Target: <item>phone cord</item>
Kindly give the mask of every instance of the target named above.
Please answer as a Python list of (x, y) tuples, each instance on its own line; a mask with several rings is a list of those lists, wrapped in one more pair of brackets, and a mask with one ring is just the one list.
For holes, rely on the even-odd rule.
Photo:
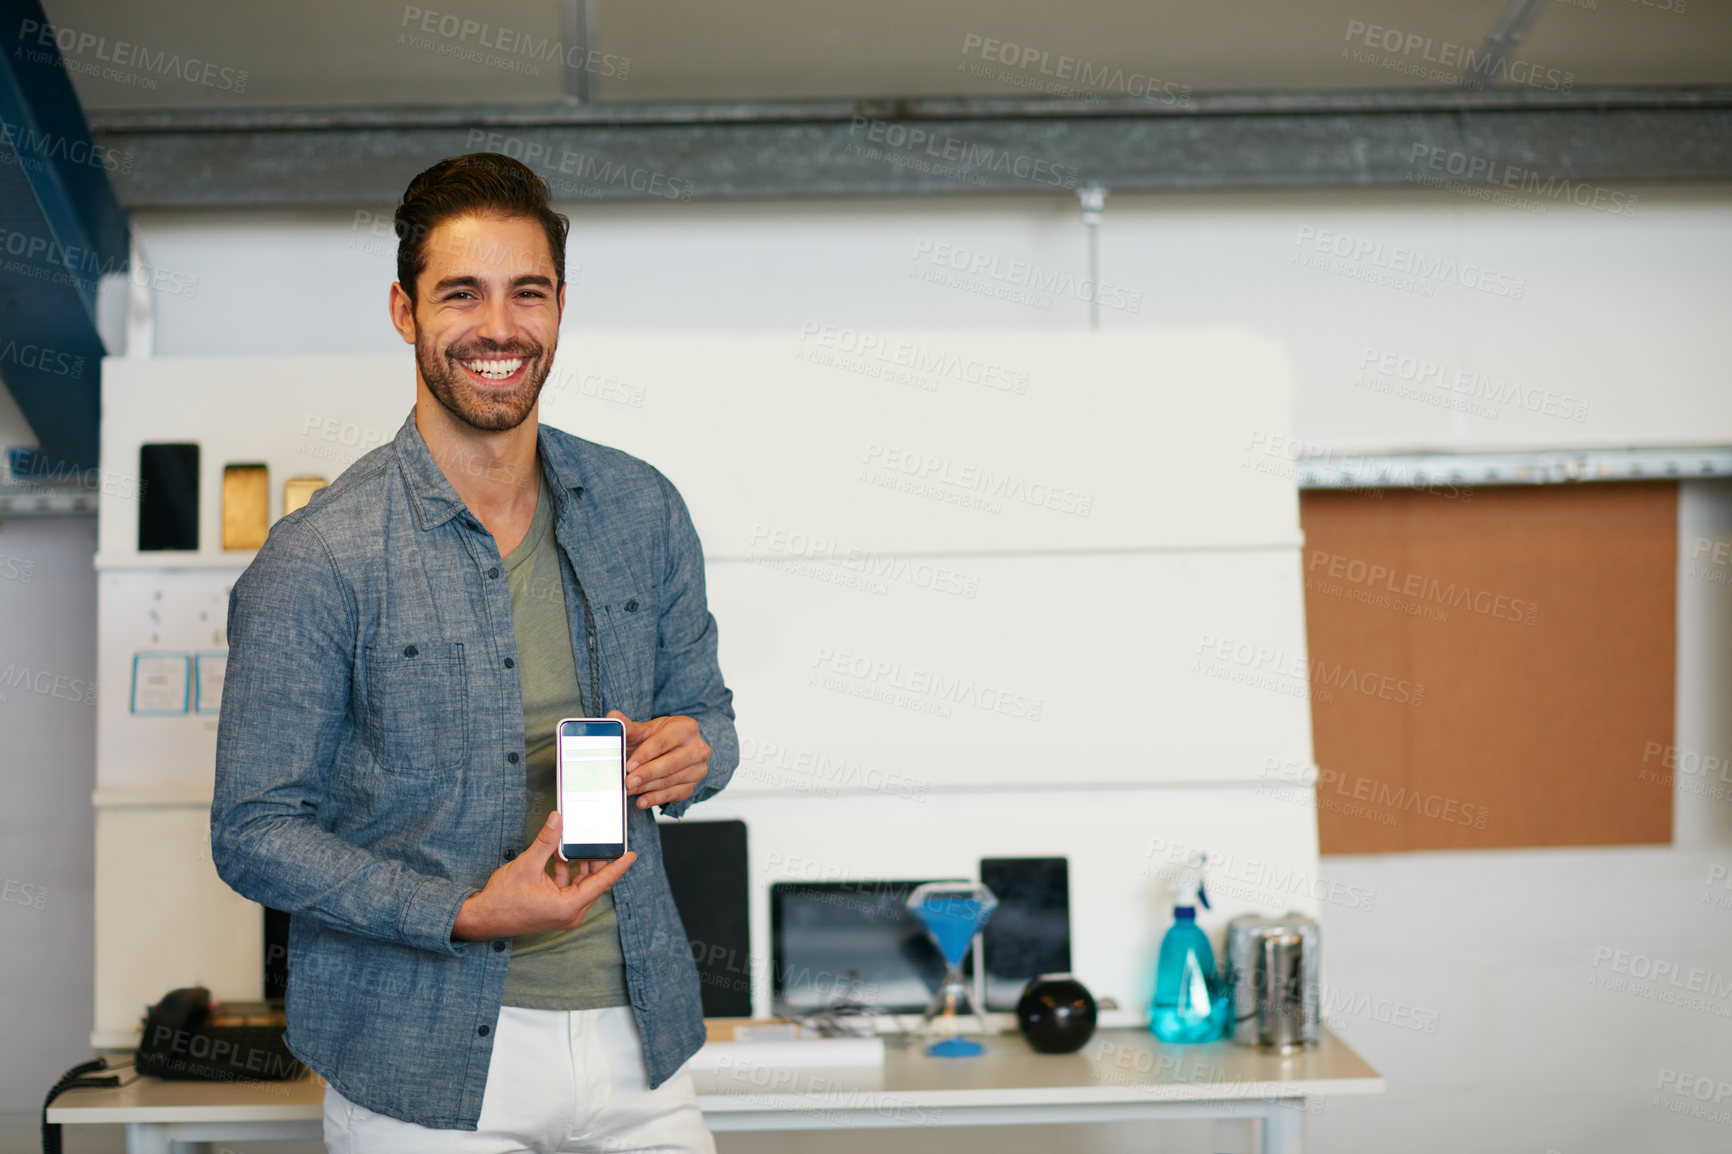
[(44, 1154), (62, 1154), (62, 1139), (60, 1123), (50, 1124), (47, 1118), (48, 1108), (63, 1091), (72, 1088), (93, 1088), (118, 1086), (120, 1082), (119, 1076), (86, 1077), (95, 1071), (109, 1068), (107, 1060), (101, 1056), (78, 1065), (64, 1073), (49, 1092), (44, 1102), (42, 1116), (42, 1141)]

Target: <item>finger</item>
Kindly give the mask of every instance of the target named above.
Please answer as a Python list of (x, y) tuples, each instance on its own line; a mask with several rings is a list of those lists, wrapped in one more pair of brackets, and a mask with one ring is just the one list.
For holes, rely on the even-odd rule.
[(628, 754), (634, 749), (638, 742), (642, 740), (644, 726), (632, 720), (619, 710), (615, 709), (608, 712), (605, 716), (622, 722), (626, 739)]
[(586, 906), (594, 902), (601, 894), (609, 889), (630, 867), (636, 857), (635, 852), (627, 851), (622, 857), (604, 865), (599, 864), (566, 892), (572, 896), (572, 904)]
[(518, 860), (530, 862), (537, 870), (545, 870), (548, 861), (555, 856), (562, 830), (562, 824), (558, 810), (549, 811), (549, 813), (540, 831)]
[[(634, 768), (628, 762), (627, 793), (635, 793), (647, 786), (673, 784), (673, 779), (685, 774), (696, 773), (701, 775), (706, 772), (711, 749), (700, 737), (688, 742), (677, 743), (660, 756), (641, 761)], [(645, 755), (640, 749), (640, 759)]]
[(635, 759), (639, 764), (676, 749), (687, 746), (707, 748), (701, 736), (700, 728), (694, 719), (683, 715), (672, 715), (655, 718), (643, 723), (644, 741), (640, 743)]
[(638, 808), (647, 809), (657, 805), (662, 805), (683, 800), (691, 796), (697, 786), (692, 783), (658, 790), (641, 795), (638, 799)]
[(697, 784), (707, 776), (709, 759), (691, 760), (684, 756), (670, 755), (639, 771), (636, 776), (641, 786), (633, 791), (628, 784), (628, 792), (646, 793), (658, 789), (665, 789), (680, 785)]
[(636, 745), (627, 762), (627, 773), (636, 771), (674, 749), (680, 744), (677, 732), (670, 732), (674, 728), (667, 723), (667, 719), (657, 719), (644, 725), (641, 739)]

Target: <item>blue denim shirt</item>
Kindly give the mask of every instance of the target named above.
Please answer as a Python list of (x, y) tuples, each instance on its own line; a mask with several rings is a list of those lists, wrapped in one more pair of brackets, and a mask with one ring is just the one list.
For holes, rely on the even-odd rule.
[[(286, 1045), (345, 1097), (375, 1112), (438, 1129), (476, 1129), (511, 949), (510, 939), (463, 943), (450, 937), (459, 906), (524, 845), (525, 740), (509, 591), (496, 541), (453, 490), (416, 427), (413, 409), (395, 439), (361, 458), (303, 508), (281, 519), (232, 591), (228, 613), (229, 656), (219, 723), (211, 828), (213, 864), (224, 881), (250, 899), (291, 913)], [(580, 688), (598, 715), (615, 707), (634, 719), (690, 715), (713, 750), (706, 779), (691, 799), (662, 808), (673, 817), (723, 787), (739, 760), (730, 695), (717, 665), (717, 629), (707, 608), (701, 548), (684, 503), (663, 474), (636, 458), (541, 425), (537, 444), (554, 513)], [(627, 838), (638, 859), (613, 889), (628, 985), (653, 1087), (667, 1080), (704, 1041), (698, 975), (668, 886), (654, 818), (630, 805)]]

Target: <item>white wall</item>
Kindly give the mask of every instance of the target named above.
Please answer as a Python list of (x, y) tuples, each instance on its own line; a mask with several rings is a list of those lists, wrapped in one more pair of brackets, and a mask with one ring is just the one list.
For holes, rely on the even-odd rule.
[(1674, 785), (1674, 844), (1681, 846), (1723, 847), (1732, 844), (1732, 709), (1727, 709), (1728, 687), (1732, 687), (1732, 478), (1687, 482), (1680, 487), (1679, 529), (1676, 729), (1672, 748), (1652, 757), (1652, 743), (1645, 744), (1645, 766), (1671, 777)]
[[(1112, 196), (1102, 230), (1103, 278), (1123, 308), (1103, 308), (1102, 326), (1229, 324), (1253, 329), (1288, 345), (1298, 379), (1295, 432), (1306, 443), (1348, 451), (1410, 447), (1732, 443), (1726, 314), (1732, 253), (1732, 194), (1723, 189), (1630, 186), (1641, 197), (1634, 218), (1536, 202), (1544, 214), (1424, 191)], [(1702, 971), (1710, 990), (1729, 979), (1727, 892), (1708, 885), (1711, 869), (1732, 864), (1722, 813), (1689, 819), (1681, 794), (1678, 836), (1695, 848), (1437, 854), (1325, 859), (1325, 881), (1378, 889), (1375, 912), (1356, 921), (1324, 911), (1330, 984), (1371, 1004), (1345, 1017), (1343, 1034), (1390, 1078), (1385, 1099), (1331, 1102), (1312, 1127), (1319, 1150), (1723, 1150), (1730, 1130), (1711, 1120), (1673, 1116), (1650, 1104), (1665, 1070), (1732, 1080), (1732, 1063), (1703, 1048), (1725, 1034), (1726, 996), (1690, 1009), (1593, 982), (1632, 982), (1636, 956)], [(855, 329), (1082, 327), (1087, 308), (1069, 289), (1023, 288), (1012, 261), (1082, 277), (1083, 239), (1074, 204), (1062, 199), (1011, 198), (576, 207), (564, 358), (580, 357), (584, 332), (695, 329), (797, 334), (809, 323)], [(392, 249), (349, 212), (143, 216), (137, 223), (150, 260), (197, 290), (158, 299), (160, 353), (384, 352), (401, 349), (383, 316)], [(1732, 751), (1723, 723), (1720, 634), (1732, 585), (1701, 577), (1685, 596), (1681, 557), (1679, 744), (1711, 757)], [(8, 962), (9, 985), (65, 991), (10, 1010), (7, 1036), (45, 1036), (88, 1020), (87, 985), (34, 983), (23, 963)], [(88, 746), (58, 757), (60, 780), (84, 783), (29, 802), (33, 826), (88, 829)], [(40, 1085), (77, 1056), (32, 1054), (6, 1076), (2, 1108), (30, 1127)], [(1725, 489), (1685, 486), (1684, 533), (1725, 534)], [(41, 849), (44, 876), (77, 878), (90, 864), (88, 841), (71, 836)], [(1176, 1127), (1162, 1149), (1236, 1150), (1236, 1131)], [(1441, 262), (1456, 259), (1455, 279), (1366, 284), (1404, 261)], [(0, 661), (19, 648), (18, 589), (0, 581)], [(70, 926), (45, 933), (42, 949), (86, 963), (89, 932)], [(983, 272), (944, 285), (929, 282), (956, 252)], [(1380, 1004), (1438, 1024), (1435, 1034), (1377, 1020)], [(795, 1150), (797, 1141), (728, 1139), (725, 1150)], [(995, 1144), (1030, 1150), (1073, 1140), (1047, 1132)], [(1489, 293), (1459, 283), (1467, 265), (1490, 271)], [(1342, 237), (1349, 255), (1332, 266), (1327, 247)], [(1150, 428), (1151, 452), (1171, 430)], [(64, 896), (89, 908), (88, 888)]]
[[(94, 816), (90, 802), (95, 751), (96, 575), (90, 563), (96, 540), (96, 523), (90, 518), (0, 519), (0, 833), (0, 1057), (0, 1149), (12, 1149), (5, 1125), (34, 1126), (43, 1095), (59, 1072), (89, 1057), (87, 1022), (93, 976)], [(35, 1135), (21, 1130), (14, 1143), (33, 1143)]]
[[(1110, 196), (1101, 228), (1101, 269), (1104, 329), (1152, 325), (1249, 327), (1290, 348), (1299, 386), (1294, 428), (1300, 439), (1340, 449), (1732, 442), (1732, 390), (1721, 388), (1732, 337), (1724, 323), (1732, 250), (1732, 208), (1725, 190), (1631, 186), (1639, 195), (1634, 218), (1541, 202), (1545, 215), (1429, 192), (1354, 191)], [(1084, 232), (1074, 200), (1059, 196), (645, 206), (563, 205), (573, 217), (565, 356), (580, 352), (583, 331), (705, 330), (797, 333), (808, 323), (860, 329), (1072, 329), (1086, 326)], [(358, 212), (156, 215), (137, 221), (150, 260), (197, 294), (159, 297), (158, 353), (365, 352), (400, 348), (383, 312), (395, 261), (388, 206), (359, 206)], [(1391, 267), (1435, 267), (1440, 276), (1397, 276)], [(1400, 284), (1371, 285), (1354, 277), (1386, 273)], [(1415, 383), (1419, 399), (1377, 390)], [(1365, 252), (1330, 264), (1332, 248)], [(1396, 358), (1388, 374), (1376, 373), (1383, 354)]]

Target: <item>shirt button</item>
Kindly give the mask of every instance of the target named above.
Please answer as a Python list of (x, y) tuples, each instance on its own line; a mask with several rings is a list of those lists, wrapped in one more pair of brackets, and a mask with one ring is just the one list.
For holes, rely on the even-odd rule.
[(493, 567), (488, 570), (488, 576), (491, 578), (498, 578), (500, 570), (496, 567)]
[(507, 756), (508, 763), (515, 764), (519, 761), (519, 755), (515, 752), (510, 752)]
[(411, 658), (417, 656), (418, 650), (416, 646), (410, 645), (405, 648), (404, 652), (404, 656)]
[(490, 1032), (490, 1027), (486, 1025), (482, 1025), (478, 1027), (478, 1035), (485, 1038)]
[(506, 943), (502, 940), (495, 940), (493, 943), (493, 948), (495, 952), (503, 952), (506, 948)]
[(514, 668), (515, 663), (513, 658), (509, 657), (505, 658), (503, 664), (507, 669)]
[(624, 607), (627, 612), (634, 612), (639, 608), (639, 603), (634, 599), (627, 602)]
[(502, 856), (504, 861), (512, 861), (515, 857), (515, 849), (508, 848), (503, 851)]

